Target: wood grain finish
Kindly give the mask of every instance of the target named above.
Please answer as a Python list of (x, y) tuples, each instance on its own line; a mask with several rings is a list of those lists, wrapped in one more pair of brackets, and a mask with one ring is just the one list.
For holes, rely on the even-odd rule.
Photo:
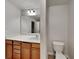
[(17, 41), (13, 41), (13, 59), (21, 59), (21, 42)]
[(32, 48), (40, 48), (40, 44), (34, 43), (32, 44)]
[(6, 41), (6, 59), (12, 59), (12, 41)]
[(17, 53), (13, 52), (13, 59), (22, 59), (20, 57), (20, 53), (15, 52)]
[(53, 55), (48, 55), (48, 59), (55, 59), (55, 56)]
[(25, 42), (15, 41), (11, 40), (13, 41), (7, 40), (6, 41), (6, 59), (40, 59), (40, 44), (36, 43), (29, 43)]
[(15, 49), (20, 50), (21, 48), (21, 46), (15, 45), (13, 45), (13, 49)]
[(32, 59), (40, 59), (40, 49), (36, 48), (32, 48)]
[(40, 44), (32, 44), (32, 59), (40, 59)]
[(22, 43), (22, 59), (31, 59), (31, 44), (29, 43)]
[(12, 41), (10, 40), (6, 40), (6, 44), (12, 44)]
[(21, 42), (19, 41), (13, 41), (13, 45), (21, 45)]

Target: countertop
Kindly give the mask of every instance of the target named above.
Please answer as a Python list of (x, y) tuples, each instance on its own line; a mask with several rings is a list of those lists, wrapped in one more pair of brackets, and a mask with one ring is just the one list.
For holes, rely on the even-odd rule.
[(16, 36), (6, 36), (5, 39), (8, 40), (13, 40), (26, 42), (35, 43), (40, 43), (40, 35), (18, 35)]

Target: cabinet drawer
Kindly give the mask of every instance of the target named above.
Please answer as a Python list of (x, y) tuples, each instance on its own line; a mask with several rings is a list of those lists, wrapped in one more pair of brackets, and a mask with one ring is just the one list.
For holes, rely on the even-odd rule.
[(13, 45), (13, 49), (17, 49), (20, 50), (21, 48), (21, 46), (19, 45)]
[(12, 44), (12, 41), (10, 40), (6, 40), (6, 44)]
[(19, 41), (13, 41), (13, 44), (16, 45), (20, 45), (22, 43)]
[(33, 48), (40, 48), (40, 44), (34, 44), (33, 42), (32, 47)]
[(22, 43), (22, 47), (29, 48), (31, 48), (31, 44), (29, 43)]
[(13, 53), (16, 54), (20, 54), (20, 50), (14, 49), (13, 48)]

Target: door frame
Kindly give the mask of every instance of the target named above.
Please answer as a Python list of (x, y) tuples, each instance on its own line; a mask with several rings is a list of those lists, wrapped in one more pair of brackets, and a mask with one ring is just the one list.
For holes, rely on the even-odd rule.
[(46, 20), (47, 16), (46, 18), (46, 9), (47, 11), (46, 4), (46, 0), (39, 0), (41, 1), (40, 4), (41, 5), (40, 8), (41, 12), (40, 10), (40, 58), (43, 59), (48, 59), (47, 46), (47, 30), (46, 27), (47, 29), (46, 22), (47, 24)]

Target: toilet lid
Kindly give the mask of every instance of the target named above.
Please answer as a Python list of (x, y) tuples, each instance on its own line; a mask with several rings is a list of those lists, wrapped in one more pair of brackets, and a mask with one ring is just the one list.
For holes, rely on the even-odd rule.
[(66, 57), (60, 52), (56, 52), (56, 59), (66, 59)]

